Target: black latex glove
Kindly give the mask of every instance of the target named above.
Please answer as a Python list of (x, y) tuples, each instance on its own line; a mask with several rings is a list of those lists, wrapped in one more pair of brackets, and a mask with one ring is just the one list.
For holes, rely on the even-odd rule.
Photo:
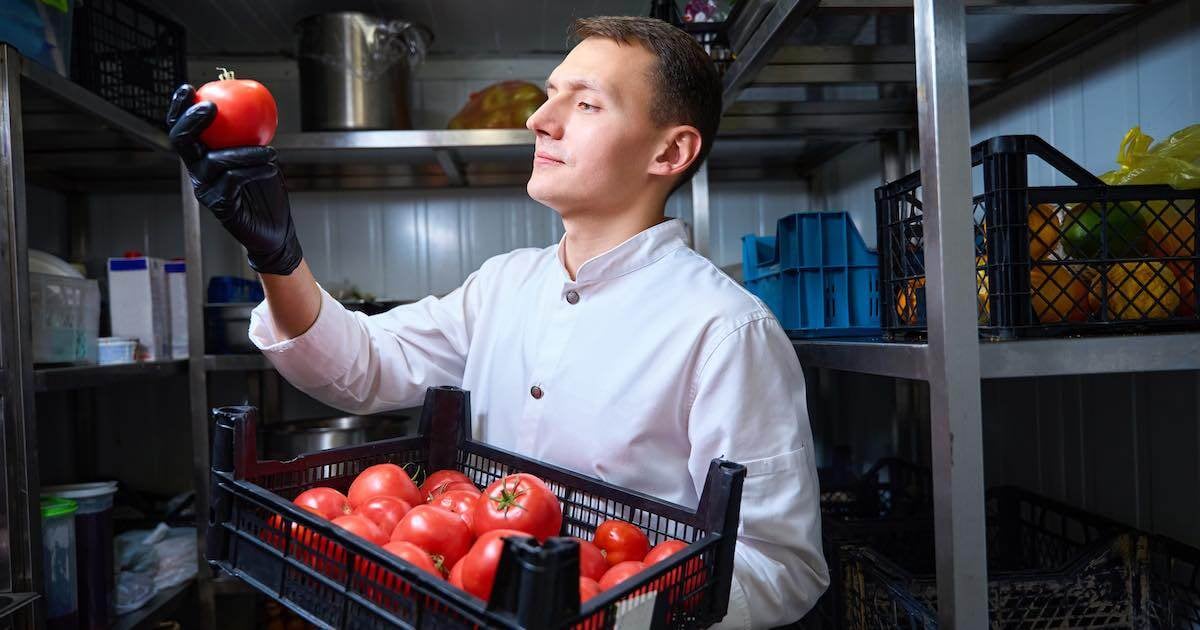
[(175, 91), (167, 116), (170, 141), (188, 169), (196, 197), (246, 249), (250, 266), (259, 273), (288, 275), (299, 265), (303, 255), (295, 230), (284, 180), (277, 163), (275, 150), (270, 147), (239, 147), (209, 151), (199, 140), (200, 133), (210, 125), (216, 114), (216, 105), (206, 101), (193, 104), (195, 93), (191, 85), (184, 84)]

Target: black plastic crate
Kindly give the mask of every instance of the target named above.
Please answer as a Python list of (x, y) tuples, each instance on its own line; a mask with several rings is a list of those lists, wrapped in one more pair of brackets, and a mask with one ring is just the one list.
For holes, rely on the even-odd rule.
[(184, 28), (133, 0), (86, 0), (79, 3), (74, 14), (72, 64), (71, 71), (73, 80), (120, 107), (160, 127), (165, 126), (164, 117), (175, 88), (186, 81), (186, 41)]
[(898, 458), (884, 458), (879, 460), (863, 475), (851, 481), (840, 483), (831, 483), (825, 479), (821, 479), (821, 510), (823, 515), (838, 517), (866, 517), (873, 518), (898, 517), (913, 514), (927, 514), (932, 508), (932, 477), (929, 469)]
[[(1116, 522), (1015, 487), (1000, 487), (988, 491), (987, 512), (989, 595), (992, 628), (1193, 628), (1200, 620), (1200, 551), (1169, 539), (1145, 534)], [(826, 551), (839, 596), (825, 616), (836, 618), (838, 628), (937, 628), (932, 519), (902, 519), (826, 520)]]
[[(714, 459), (696, 511), (470, 440), (469, 394), (456, 388), (442, 387), (428, 390), (418, 435), (308, 454), (286, 462), (256, 460), (254, 408), (236, 407), (214, 410), (212, 501), (205, 555), (211, 564), (247, 582), (319, 626), (330, 628), (381, 628), (385, 627), (610, 628), (632, 607), (650, 613), (651, 628), (704, 627), (721, 620), (727, 610), (745, 467)], [(552, 538), (542, 545), (522, 540), (507, 540), (490, 602), (481, 602), (363, 540), (293, 505), (289, 499), (317, 484), (345, 491), (354, 477), (366, 467), (384, 462), (416, 466), (418, 484), (427, 471), (451, 468), (461, 470), (482, 486), (513, 472), (527, 472), (543, 478), (563, 503), (563, 535), (590, 539), (598, 523), (615, 517), (641, 526), (654, 544), (671, 537), (691, 544), (688, 548), (580, 606), (578, 599), (578, 550), (575, 542)]]
[[(1010, 338), (1090, 333), (1122, 333), (1200, 328), (1200, 242), (1196, 235), (1200, 189), (1179, 190), (1166, 186), (1108, 186), (1035, 135), (995, 137), (972, 147), (972, 165), (982, 167), (983, 192), (973, 197), (979, 331), (984, 337)], [(883, 330), (890, 336), (920, 336), (926, 333), (924, 242), (920, 171), (876, 189)], [(1038, 158), (1074, 182), (1074, 186), (1029, 186), (1029, 159)]]

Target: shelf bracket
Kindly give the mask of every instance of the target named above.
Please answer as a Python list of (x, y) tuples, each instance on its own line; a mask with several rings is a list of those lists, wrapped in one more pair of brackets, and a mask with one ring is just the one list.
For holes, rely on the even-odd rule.
[(436, 159), (452, 186), (458, 187), (462, 187), (467, 185), (465, 178), (456, 156), (450, 149), (439, 148), (434, 150), (434, 154)]

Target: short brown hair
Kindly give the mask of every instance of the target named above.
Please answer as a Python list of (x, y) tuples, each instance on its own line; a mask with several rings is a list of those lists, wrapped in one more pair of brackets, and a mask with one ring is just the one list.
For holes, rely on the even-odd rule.
[(656, 92), (662, 96), (652, 107), (650, 114), (653, 122), (661, 126), (684, 124), (693, 126), (700, 132), (702, 143), (698, 158), (681, 177), (671, 192), (689, 182), (710, 152), (719, 125), (722, 107), (722, 89), (720, 78), (710, 57), (691, 35), (668, 23), (654, 18), (623, 16), (603, 16), (574, 20), (569, 33), (576, 42), (592, 37), (606, 38), (621, 44), (639, 44), (654, 54), (658, 60), (650, 77)]

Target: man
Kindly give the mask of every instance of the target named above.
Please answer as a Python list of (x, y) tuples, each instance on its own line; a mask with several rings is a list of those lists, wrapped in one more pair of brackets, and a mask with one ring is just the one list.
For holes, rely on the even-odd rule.
[(169, 116), (172, 141), (190, 169), (197, 196), (247, 248), (250, 263), (261, 275), (267, 298), (253, 313), (250, 336), (286, 379), (303, 391), (335, 407), (363, 414), (419, 404), (428, 386), (452, 384), (471, 391), (476, 439), (694, 508), (711, 460), (719, 456), (746, 465), (734, 578), (725, 627), (768, 627), (795, 621), (812, 606), (829, 581), (820, 546), (818, 492), (802, 372), (790, 342), (767, 307), (686, 245), (683, 224), (663, 216), (667, 196), (689, 180), (712, 146), (721, 111), (720, 82), (705, 52), (684, 32), (654, 19), (618, 17), (578, 20), (573, 29), (579, 42), (547, 80), (548, 100), (526, 123), (536, 134), (536, 155), (527, 193), (561, 214), (566, 234), (556, 247), (518, 250), (489, 260), (442, 300), (433, 297), (372, 317), (349, 312), (319, 287), (303, 259), (273, 149), (257, 147), (207, 152), (196, 138), (215, 113), (211, 103), (194, 104), (190, 86), (180, 88)]

